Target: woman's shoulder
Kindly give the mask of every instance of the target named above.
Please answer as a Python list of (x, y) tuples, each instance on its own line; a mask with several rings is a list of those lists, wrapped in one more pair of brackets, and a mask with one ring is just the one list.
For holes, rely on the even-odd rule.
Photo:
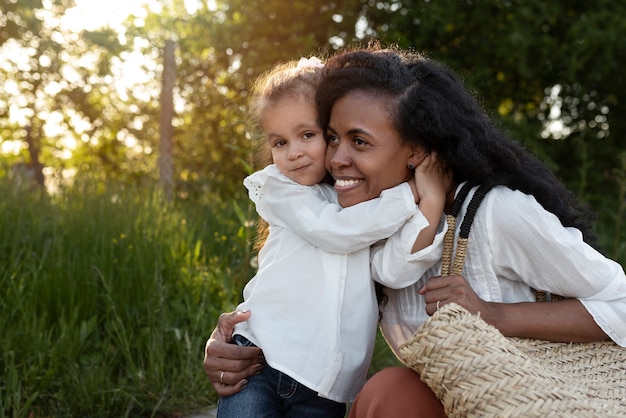
[[(503, 212), (517, 211), (521, 208), (538, 206), (541, 207), (534, 197), (519, 190), (515, 190), (503, 185), (497, 185), (497, 186), (489, 188), (478, 208), (482, 213), (494, 211)], [(467, 194), (463, 203), (463, 211), (466, 211), (480, 186), (473, 186)], [(458, 195), (463, 187), (459, 187)]]
[(508, 212), (515, 211), (525, 211), (530, 210), (534, 212), (536, 210), (545, 210), (533, 195), (524, 192), (516, 189), (512, 189), (507, 186), (499, 185), (492, 188), (487, 194), (486, 199), (493, 210), (503, 210)]
[(485, 199), (484, 208), (487, 227), (492, 230), (510, 229), (518, 233), (524, 230), (531, 230), (542, 229), (548, 227), (551, 229), (561, 225), (556, 215), (546, 210), (537, 200), (533, 195), (525, 193), (523, 191), (512, 189), (506, 186), (496, 186), (490, 190)]

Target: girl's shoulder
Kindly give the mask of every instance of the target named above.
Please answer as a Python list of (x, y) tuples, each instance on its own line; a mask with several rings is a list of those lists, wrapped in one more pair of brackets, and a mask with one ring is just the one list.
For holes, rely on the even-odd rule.
[(263, 189), (270, 181), (274, 184), (301, 186), (292, 180), (281, 172), (275, 164), (270, 164), (264, 168), (249, 175), (243, 181), (244, 186), (250, 190), (257, 189)]

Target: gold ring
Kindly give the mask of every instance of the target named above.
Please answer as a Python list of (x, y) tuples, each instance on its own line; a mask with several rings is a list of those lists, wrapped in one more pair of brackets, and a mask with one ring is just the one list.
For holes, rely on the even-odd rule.
[(222, 371), (220, 375), (220, 379), (219, 379), (221, 384), (224, 384), (223, 379), (223, 378), (225, 371)]

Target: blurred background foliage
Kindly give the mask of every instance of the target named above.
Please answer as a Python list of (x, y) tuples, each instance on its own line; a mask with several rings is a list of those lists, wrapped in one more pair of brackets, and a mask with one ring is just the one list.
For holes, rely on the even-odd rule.
[[(246, 102), (253, 79), (278, 61), (331, 54), (339, 48), (374, 39), (420, 51), (456, 70), (502, 128), (549, 164), (568, 186), (599, 213), (598, 232), (605, 253), (625, 265), (626, 123), (626, 18), (626, 2), (610, 0), (452, 0), (448, 1), (300, 0), (151, 0), (125, 18), (122, 25), (75, 29), (64, 20), (79, 0), (0, 0), (0, 284), (5, 291), (0, 301), (0, 374), (0, 416), (179, 416), (216, 400), (200, 366), (202, 347), (220, 311), (232, 309), (240, 298), (242, 285), (253, 275), (251, 247), (255, 216), (240, 182), (252, 170), (254, 145), (247, 121)], [(160, 188), (162, 84), (165, 42), (175, 42), (174, 114), (172, 124), (173, 199)], [(372, 371), (395, 362), (379, 339)]]
[[(242, 196), (241, 180), (250, 169), (252, 147), (246, 121), (246, 98), (253, 79), (276, 62), (313, 54), (328, 55), (339, 47), (372, 38), (423, 52), (458, 71), (490, 112), (516, 138), (546, 161), (571, 188), (601, 213), (602, 220), (622, 214), (623, 202), (618, 200), (624, 177), (626, 76), (621, 65), (626, 61), (626, 3), (609, 0), (587, 1), (500, 0), (486, 1), (392, 1), (348, 0), (340, 1), (221, 0), (201, 1), (166, 0), (147, 2), (143, 12), (128, 16), (122, 28), (106, 27), (77, 31), (63, 25), (63, 16), (74, 4), (74, 0), (0, 0), (0, 45), (3, 58), (0, 68), (0, 115), (1, 177), (9, 177), (25, 166), (51, 184), (66, 184), (68, 178), (91, 178), (147, 185), (158, 179), (159, 119), (163, 46), (167, 39), (175, 42), (176, 75), (173, 150), (175, 195), (183, 199), (206, 193), (231, 197)], [(620, 251), (610, 247), (613, 257)]]

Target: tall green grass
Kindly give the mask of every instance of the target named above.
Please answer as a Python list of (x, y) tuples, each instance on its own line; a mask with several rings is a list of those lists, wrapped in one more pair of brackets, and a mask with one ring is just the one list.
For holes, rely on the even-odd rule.
[(233, 309), (240, 296), (240, 287), (232, 284), (245, 282), (251, 274), (247, 260), (249, 232), (236, 205), (214, 201), (209, 205), (168, 203), (156, 192), (81, 186), (55, 196), (2, 188), (0, 204), (0, 334), (0, 417), (90, 417), (169, 416), (203, 407), (215, 400), (215, 395), (203, 372), (201, 364), (204, 344), (220, 312)]

